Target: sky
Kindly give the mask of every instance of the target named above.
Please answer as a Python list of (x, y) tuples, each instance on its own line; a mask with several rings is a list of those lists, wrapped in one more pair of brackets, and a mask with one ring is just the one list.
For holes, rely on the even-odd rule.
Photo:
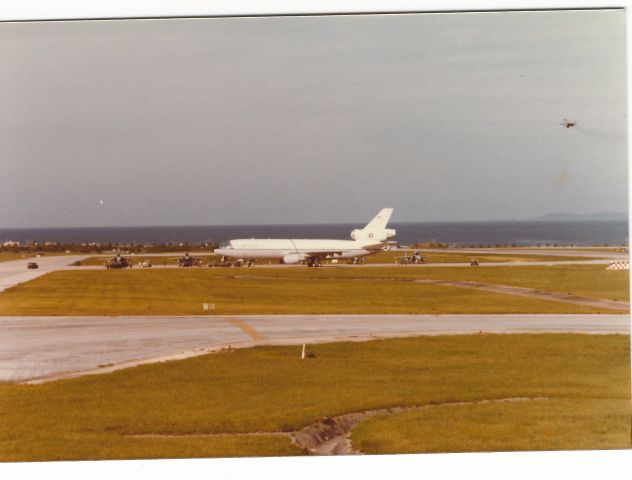
[[(529, 219), (553, 212), (584, 213), (627, 210), (625, 14), (622, 10), (515, 12), (194, 19), (0, 23), (0, 227), (46, 227), (324, 223), (368, 221), (382, 207), (394, 207), (394, 222)], [(566, 118), (578, 123), (567, 130), (559, 123)]]

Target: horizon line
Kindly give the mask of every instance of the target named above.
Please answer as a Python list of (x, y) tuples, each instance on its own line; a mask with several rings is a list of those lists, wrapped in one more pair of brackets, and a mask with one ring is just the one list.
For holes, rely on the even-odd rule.
[[(8, 227), (0, 226), (0, 230), (34, 230), (57, 229), (88, 229), (111, 228), (171, 228), (194, 227), (231, 227), (254, 226), (258, 227), (265, 226), (306, 226), (347, 225), (364, 225), (364, 222), (350, 222), (340, 221), (338, 222), (298, 223), (245, 223), (223, 224), (159, 224), (137, 225), (110, 225), (66, 226), (10, 226)], [(443, 223), (482, 223), (505, 222), (571, 222), (575, 221), (584, 222), (624, 221), (628, 222), (630, 218), (605, 218), (601, 219), (597, 218), (584, 219), (580, 218), (560, 218), (546, 219), (541, 216), (521, 219), (509, 218), (500, 219), (454, 220), (422, 220), (389, 222), (390, 225), (404, 224)]]

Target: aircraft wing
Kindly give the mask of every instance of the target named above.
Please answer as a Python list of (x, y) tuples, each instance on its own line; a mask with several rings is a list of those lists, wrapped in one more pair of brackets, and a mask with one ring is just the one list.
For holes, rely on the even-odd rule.
[(330, 255), (336, 255), (334, 254), (341, 255), (345, 251), (343, 250), (332, 250), (324, 249), (322, 250), (317, 250), (304, 252), (305, 255), (311, 257), (316, 257)]
[[(312, 250), (304, 252), (304, 255), (311, 257), (320, 257), (328, 255), (333, 255), (335, 254), (340, 255), (349, 250), (339, 249), (321, 249), (317, 250)], [(361, 248), (368, 250), (381, 250), (385, 245), (385, 243), (377, 243), (372, 245), (365, 245)]]

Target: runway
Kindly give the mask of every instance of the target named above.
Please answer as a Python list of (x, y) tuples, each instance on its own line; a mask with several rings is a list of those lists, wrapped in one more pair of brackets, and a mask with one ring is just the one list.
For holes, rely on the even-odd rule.
[(245, 347), (257, 345), (291, 345), (348, 340), (355, 341), (406, 336), (487, 333), (543, 333), (630, 334), (630, 321), (627, 315), (520, 315), (316, 315), (190, 316), (178, 317), (158, 316), (106, 317), (0, 317), (0, 381), (37, 383), (50, 380), (111, 371), (140, 364), (194, 356), (228, 347)]

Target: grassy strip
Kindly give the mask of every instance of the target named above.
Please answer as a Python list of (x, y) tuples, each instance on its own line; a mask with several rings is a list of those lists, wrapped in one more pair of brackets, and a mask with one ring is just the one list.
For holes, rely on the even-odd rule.
[(606, 247), (515, 247), (518, 249), (522, 249), (543, 251), (558, 252), (562, 251), (581, 252), (609, 252), (629, 252), (629, 246), (625, 245), (620, 246)]
[(561, 266), (527, 266), (503, 268), (497, 271), (491, 268), (457, 268), (453, 271), (448, 272), (430, 268), (428, 272), (423, 272), (423, 278), (434, 279), (446, 279), (446, 272), (451, 279), (458, 279), (476, 281), (484, 283), (516, 286), (603, 299), (629, 301), (629, 271), (607, 271), (603, 265), (581, 265)]
[(442, 407), (406, 412), (387, 417), (373, 418), (359, 425), (352, 433), (352, 441), (355, 447), (366, 453), (422, 453), (495, 451), (595, 449), (616, 449), (629, 447), (630, 419), (629, 399), (579, 399), (560, 399)]
[[(523, 405), (498, 405), (477, 409), (436, 409), (422, 414), (436, 417), (423, 432), (424, 437), (448, 439), (439, 448), (449, 452), (463, 450), (458, 432), (482, 432), (487, 420), (497, 414), (492, 428), (473, 449), (513, 449), (511, 431), (526, 435), (521, 448), (629, 448), (630, 382), (629, 335), (603, 335), (542, 334), (538, 335), (477, 335), (409, 338), (356, 343), (338, 343), (310, 346), (313, 357), (300, 361), (300, 347), (261, 347), (227, 352), (33, 386), (0, 384), (0, 460), (15, 461), (91, 458), (155, 458), (241, 455), (274, 455), (296, 453), (288, 439), (275, 437), (198, 437), (171, 439), (128, 437), (135, 434), (192, 434), (291, 431), (312, 423), (323, 417), (388, 407), (515, 397), (548, 397), (551, 403), (535, 402)], [(409, 443), (416, 452), (424, 439), (401, 440), (412, 430), (395, 416), (392, 425), (370, 425), (355, 438), (370, 452), (405, 451)], [(399, 438), (397, 445), (389, 440), (390, 436)], [(581, 443), (575, 440), (580, 431)]]
[(629, 270), (608, 271), (604, 265), (570, 265), (532, 266), (475, 267), (407, 267), (335, 268), (309, 269), (251, 269), (246, 273), (250, 276), (261, 276), (269, 278), (318, 279), (421, 279), (454, 280), (467, 280), (496, 285), (505, 285), (532, 288), (541, 290), (610, 300), (629, 301)]
[(31, 254), (11, 252), (0, 252), (0, 262), (7, 261), (17, 260), (31, 258), (35, 256), (36, 255)]
[[(454, 252), (425, 252), (422, 250), (409, 250), (409, 256), (416, 251), (420, 251), (425, 260), (424, 263), (468, 263), (472, 260), (475, 259), (482, 263), (515, 262), (537, 262), (560, 261), (590, 260), (599, 258), (597, 254), (595, 258), (576, 256), (547, 255), (527, 254), (508, 254), (480, 253), (474, 252), (470, 253)], [(387, 251), (364, 257), (363, 263), (369, 264), (388, 263), (395, 263), (397, 259), (404, 256), (404, 252), (398, 251)]]
[[(312, 269), (255, 269), (222, 275), (219, 270), (201, 269), (139, 270), (117, 271), (98, 270), (76, 271), (58, 271), (14, 287), (0, 294), (0, 315), (183, 315), (200, 314), (203, 302), (214, 302), (217, 314), (360, 314), (412, 313), (427, 314), (452, 313), (612, 313), (616, 310), (600, 309), (567, 303), (430, 284), (420, 284), (376, 278), (354, 279), (353, 274), (362, 275), (373, 269), (322, 269), (332, 278), (310, 277)], [(382, 271), (385, 278), (390, 271)], [(274, 277), (264, 276), (265, 271)], [(402, 270), (393, 268), (395, 274)]]
[(167, 438), (140, 438), (126, 437), (106, 432), (100, 432), (96, 435), (84, 431), (79, 433), (65, 429), (52, 435), (45, 435), (40, 432), (25, 432), (18, 442), (9, 440), (0, 442), (0, 461), (14, 462), (21, 461), (32, 461), (112, 460), (172, 458), (244, 457), (249, 456), (294, 456), (302, 454), (301, 450), (292, 444), (289, 439), (272, 435), (268, 436), (225, 436), (205, 438), (201, 437)]

